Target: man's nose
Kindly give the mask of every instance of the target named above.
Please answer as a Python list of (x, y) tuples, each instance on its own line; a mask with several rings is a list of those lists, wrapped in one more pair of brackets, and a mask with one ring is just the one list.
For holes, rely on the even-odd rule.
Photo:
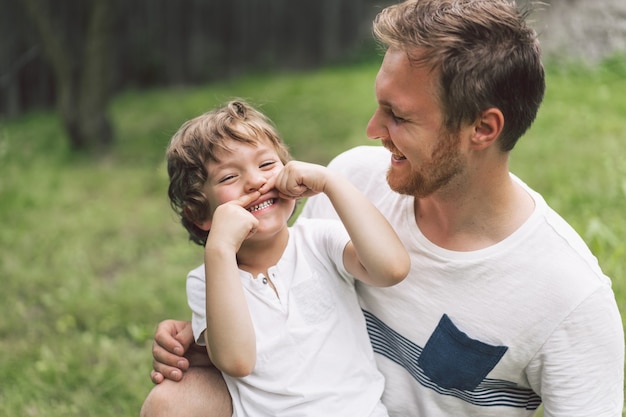
[(383, 138), (388, 136), (387, 130), (384, 126), (382, 122), (382, 118), (380, 114), (379, 115), (379, 110), (376, 110), (368, 122), (366, 130), (366, 134), (369, 138), (374, 140)]

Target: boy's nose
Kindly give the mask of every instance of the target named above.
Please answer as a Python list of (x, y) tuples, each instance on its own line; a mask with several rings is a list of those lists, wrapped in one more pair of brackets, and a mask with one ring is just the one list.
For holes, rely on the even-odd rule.
[(255, 175), (248, 180), (247, 187), (247, 192), (251, 192), (258, 191), (267, 181), (267, 180), (264, 176), (260, 175)]

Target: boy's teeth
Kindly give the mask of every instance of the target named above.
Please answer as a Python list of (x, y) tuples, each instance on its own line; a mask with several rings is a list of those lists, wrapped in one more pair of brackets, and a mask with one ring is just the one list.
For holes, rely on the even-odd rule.
[(274, 199), (270, 199), (260, 204), (254, 206), (248, 209), (248, 211), (253, 212), (263, 209), (268, 207), (274, 203)]

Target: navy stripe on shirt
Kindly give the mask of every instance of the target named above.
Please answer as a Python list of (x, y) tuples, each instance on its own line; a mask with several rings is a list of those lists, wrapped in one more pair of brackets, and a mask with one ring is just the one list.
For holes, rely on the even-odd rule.
[(423, 349), (396, 332), (371, 313), (364, 311), (369, 336), (375, 353), (380, 354), (404, 368), (413, 378), (423, 386), (433, 390), (442, 395), (452, 396), (477, 406), (486, 407), (498, 406), (529, 409), (527, 410), (536, 410), (541, 404), (541, 399), (535, 392), (530, 389), (519, 387), (516, 383), (504, 380), (485, 378), (472, 390), (452, 388), (444, 388), (427, 376), (419, 362)]

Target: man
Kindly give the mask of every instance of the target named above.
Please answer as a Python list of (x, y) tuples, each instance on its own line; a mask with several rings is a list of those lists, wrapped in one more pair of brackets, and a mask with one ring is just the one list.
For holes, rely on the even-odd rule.
[[(387, 381), (383, 398), (391, 416), (532, 416), (542, 402), (545, 416), (621, 416), (623, 400), (624, 334), (620, 316), (609, 281), (580, 237), (538, 194), (509, 172), (508, 155), (535, 118), (546, 88), (536, 33), (526, 25), (523, 14), (505, 0), (417, 0), (385, 8), (374, 21), (374, 34), (388, 48), (375, 82), (378, 107), (367, 127), (368, 136), (381, 141), (384, 147), (360, 147), (340, 155), (329, 165), (355, 183), (389, 219), (411, 255), (412, 269), (406, 281), (387, 289), (357, 286), (377, 362)], [(190, 370), (176, 383), (189, 363), (179, 356), (192, 341), (187, 323), (170, 321), (161, 324), (155, 337), (153, 382), (172, 379), (156, 386), (144, 405), (145, 416), (156, 407), (180, 406), (181, 392), (199, 401), (199, 409), (207, 416), (229, 416), (228, 400), (218, 382), (206, 382), (205, 374), (219, 380), (210, 368)], [(323, 196), (307, 201), (302, 217), (336, 216)], [(191, 379), (200, 375), (200, 385)], [(221, 413), (212, 407), (225, 406)]]

